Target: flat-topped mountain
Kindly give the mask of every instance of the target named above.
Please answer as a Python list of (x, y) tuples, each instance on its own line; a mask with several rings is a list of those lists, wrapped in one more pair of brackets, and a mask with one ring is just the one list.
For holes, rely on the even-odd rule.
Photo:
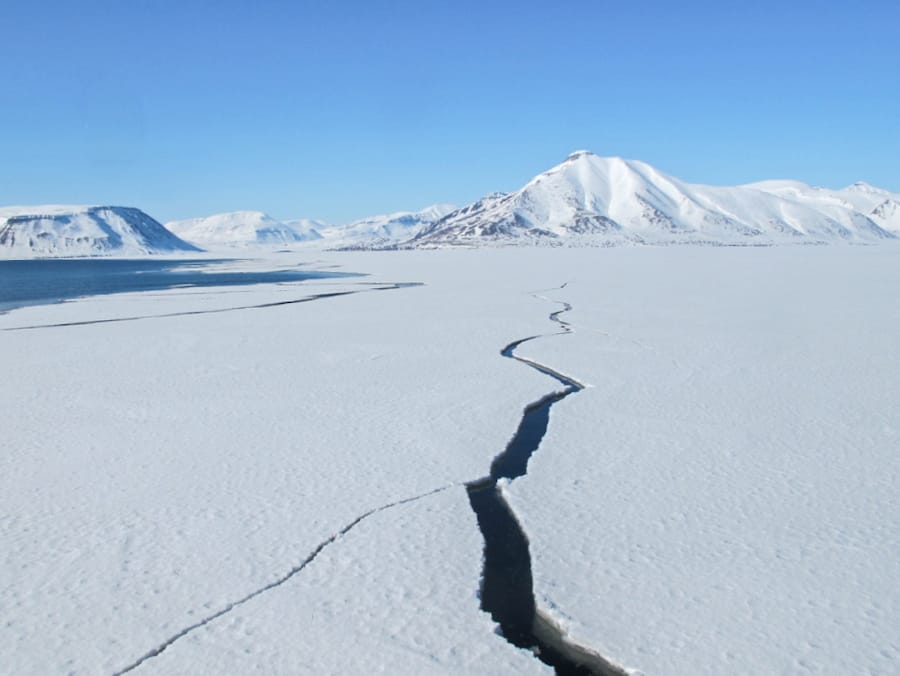
[(116, 206), (77, 206), (45, 205), (29, 207), (0, 207), (0, 258), (15, 258), (112, 255), (132, 255), (159, 254), (186, 251), (200, 251), (198, 247), (182, 240), (144, 212), (136, 208)]

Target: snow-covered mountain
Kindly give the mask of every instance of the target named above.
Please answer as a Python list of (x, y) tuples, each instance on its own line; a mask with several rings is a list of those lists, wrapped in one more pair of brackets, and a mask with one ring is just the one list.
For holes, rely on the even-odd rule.
[(45, 205), (29, 207), (0, 207), (0, 258), (25, 258), (51, 256), (139, 255), (201, 250), (191, 244), (182, 240), (144, 212), (136, 208), (113, 206), (75, 206)]
[(295, 221), (290, 224), (279, 221), (260, 211), (237, 211), (190, 219), (167, 222), (167, 228), (184, 239), (205, 246), (214, 245), (243, 246), (257, 244), (270, 244), (281, 245), (322, 238), (317, 230), (301, 221)]
[(883, 228), (900, 236), (900, 196), (859, 181), (841, 190), (831, 190), (819, 187), (813, 187), (798, 181), (765, 181), (759, 183), (749, 184), (743, 187), (759, 189), (789, 199), (813, 205), (833, 206), (835, 205), (854, 210), (865, 215)]
[(323, 238), (322, 231), (333, 226), (329, 223), (318, 219), (301, 218), (283, 221), (284, 224), (302, 236), (306, 240), (317, 240)]
[(587, 151), (578, 151), (557, 166), (541, 174), (515, 193), (493, 193), (428, 225), (400, 247), (478, 246), (488, 244), (596, 245), (622, 243), (662, 243), (765, 244), (784, 242), (870, 242), (896, 238), (900, 197), (874, 188), (853, 186), (843, 191), (821, 191), (801, 183), (780, 181), (733, 187), (720, 187), (688, 184), (637, 161), (602, 157)]
[(456, 210), (455, 205), (437, 204), (415, 212), (401, 212), (364, 218), (345, 225), (329, 227), (320, 231), (332, 246), (346, 248), (374, 248), (388, 246), (411, 238), (423, 229)]

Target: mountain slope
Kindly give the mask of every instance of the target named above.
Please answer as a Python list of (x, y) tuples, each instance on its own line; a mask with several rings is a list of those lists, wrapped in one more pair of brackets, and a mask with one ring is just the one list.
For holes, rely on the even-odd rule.
[(335, 247), (350, 248), (361, 248), (380, 247), (406, 240), (414, 236), (423, 228), (428, 226), (456, 210), (455, 205), (437, 204), (415, 212), (400, 212), (369, 217), (340, 226), (334, 226), (322, 231), (323, 236)]
[(190, 219), (169, 222), (165, 226), (184, 239), (203, 245), (227, 245), (240, 246), (256, 244), (271, 244), (280, 245), (321, 238), (320, 234), (313, 228), (295, 227), (275, 219), (260, 211), (237, 211)]
[(813, 206), (825, 207), (838, 206), (856, 211), (868, 217), (878, 225), (896, 235), (900, 235), (900, 195), (874, 187), (862, 182), (858, 182), (841, 190), (830, 190), (825, 188), (813, 187), (797, 181), (766, 181), (758, 183), (750, 184), (744, 187), (754, 188), (786, 198), (806, 203)]
[(0, 258), (27, 258), (39, 256), (57, 256), (138, 255), (201, 250), (179, 238), (141, 210), (135, 208), (111, 206), (68, 206), (47, 205), (31, 207), (0, 207)]
[(322, 232), (332, 225), (322, 220), (303, 218), (284, 221), (282, 223), (306, 240), (317, 240), (323, 238)]
[[(578, 245), (628, 243), (676, 243), (765, 244), (781, 242), (821, 242), (834, 241), (871, 242), (895, 237), (889, 229), (875, 220), (877, 215), (856, 208), (849, 200), (833, 202), (810, 200), (786, 190), (780, 192), (760, 185), (719, 187), (688, 184), (637, 161), (602, 157), (581, 150), (569, 156), (563, 163), (541, 174), (515, 193), (494, 193), (435, 222), (402, 245), (412, 247), (467, 246), (532, 243)], [(890, 202), (883, 207), (886, 212), (893, 208)]]

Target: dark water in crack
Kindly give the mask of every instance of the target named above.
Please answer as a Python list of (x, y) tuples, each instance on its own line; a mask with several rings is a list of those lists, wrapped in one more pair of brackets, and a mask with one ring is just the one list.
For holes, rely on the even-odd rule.
[(491, 478), (495, 481), (502, 478), (511, 480), (526, 474), (528, 462), (532, 454), (536, 451), (546, 432), (549, 422), (549, 414), (551, 406), (577, 390), (567, 389), (561, 392), (550, 395), (528, 406), (525, 410), (515, 435), (503, 453), (497, 456), (492, 463), (490, 473)]
[[(501, 351), (502, 356), (515, 359), (555, 379), (565, 386), (563, 390), (554, 392), (527, 406), (516, 432), (504, 451), (493, 460), (489, 478), (468, 485), (468, 497), (485, 541), (483, 577), (481, 592), (481, 609), (491, 614), (507, 641), (519, 647), (532, 650), (539, 659), (556, 669), (556, 673), (564, 676), (603, 673), (586, 665), (535, 635), (536, 614), (528, 539), (496, 485), (499, 479), (512, 480), (526, 474), (529, 459), (538, 449), (548, 427), (551, 406), (583, 388), (580, 384), (546, 367), (517, 357), (513, 351), (532, 337), (513, 342)], [(564, 334), (569, 332), (568, 326), (558, 318), (562, 310), (551, 315), (551, 319), (563, 326)]]
[(0, 261), (0, 312), (31, 305), (49, 304), (80, 297), (126, 292), (160, 290), (182, 287), (234, 286), (264, 283), (301, 281), (309, 279), (357, 276), (349, 273), (300, 269), (265, 271), (222, 271), (205, 269), (211, 265), (231, 261), (214, 260), (103, 259), (41, 259), (37, 260), (12, 260)]
[(546, 431), (549, 420), (549, 409), (555, 403), (576, 390), (572, 389), (564, 393), (543, 399), (527, 408), (516, 434), (503, 454), (493, 462), (490, 480), (468, 486), (468, 497), (485, 541), (483, 576), (481, 594), (481, 608), (490, 614), (507, 640), (518, 647), (533, 650), (538, 658), (555, 668), (557, 675), (590, 675), (594, 672), (566, 656), (537, 637), (534, 632), (535, 605), (528, 539), (496, 485), (499, 478), (511, 479), (525, 474), (528, 460), (537, 449)]

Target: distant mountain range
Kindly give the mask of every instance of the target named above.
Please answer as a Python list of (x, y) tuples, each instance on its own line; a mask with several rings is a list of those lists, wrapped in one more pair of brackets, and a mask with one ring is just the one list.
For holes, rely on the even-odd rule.
[(408, 240), (417, 235), (420, 231), (456, 210), (456, 206), (445, 204), (437, 204), (415, 212), (399, 212), (360, 219), (343, 226), (333, 226), (321, 231), (331, 247), (346, 249), (364, 249), (385, 247)]
[(195, 246), (182, 240), (145, 213), (136, 208), (112, 206), (66, 206), (55, 205), (32, 207), (0, 207), (0, 258), (28, 258), (42, 256), (75, 256), (164, 254), (200, 250)]
[(493, 193), (440, 219), (397, 247), (418, 248), (520, 244), (578, 245), (639, 244), (730, 244), (819, 243), (840, 241), (865, 243), (897, 238), (900, 233), (900, 196), (860, 183), (841, 190), (828, 190), (793, 181), (770, 181), (734, 187), (719, 187), (689, 184), (669, 176), (642, 162), (600, 156), (581, 150), (549, 170), (537, 176), (515, 193)]
[(239, 211), (167, 223), (165, 228), (141, 210), (123, 207), (0, 207), (0, 257), (157, 254), (211, 247), (283, 246), (315, 241), (317, 246), (335, 249), (394, 249), (526, 245), (575, 246), (604, 246), (630, 244), (770, 245), (784, 243), (872, 243), (900, 238), (900, 196), (860, 182), (840, 190), (819, 188), (795, 181), (768, 181), (732, 187), (690, 184), (665, 174), (644, 163), (579, 151), (513, 193), (492, 193), (462, 208), (441, 204), (417, 211), (374, 216), (342, 225), (307, 219), (279, 221), (260, 211)]
[(239, 211), (198, 218), (168, 222), (165, 227), (184, 239), (204, 247), (268, 245), (285, 245), (306, 241), (321, 240), (326, 247), (341, 249), (368, 249), (389, 246), (412, 238), (423, 228), (456, 210), (456, 206), (439, 204), (416, 212), (401, 212), (364, 218), (344, 225), (334, 225), (323, 221), (308, 219), (279, 221), (261, 211)]
[(322, 238), (312, 223), (297, 220), (289, 223), (281, 222), (260, 211), (239, 211), (213, 215), (205, 217), (167, 222), (165, 227), (182, 238), (201, 246), (220, 245), (241, 246), (251, 244), (271, 244), (282, 245)]

